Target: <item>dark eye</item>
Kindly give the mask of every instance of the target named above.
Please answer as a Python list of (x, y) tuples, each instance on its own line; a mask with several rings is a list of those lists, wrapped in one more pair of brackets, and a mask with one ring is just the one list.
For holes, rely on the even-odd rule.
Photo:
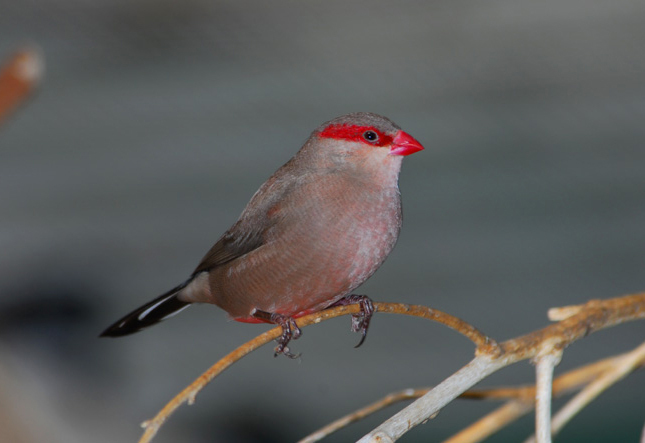
[(363, 133), (363, 137), (366, 141), (370, 142), (374, 142), (378, 140), (379, 137), (378, 134), (374, 131), (369, 130)]

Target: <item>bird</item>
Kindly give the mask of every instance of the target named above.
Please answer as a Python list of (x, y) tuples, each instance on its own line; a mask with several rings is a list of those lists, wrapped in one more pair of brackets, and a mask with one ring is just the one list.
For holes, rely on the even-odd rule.
[(334, 118), (315, 129), (299, 151), (260, 186), (236, 221), (209, 250), (186, 281), (121, 318), (103, 332), (101, 337), (117, 337), (134, 333), (168, 318), (196, 303), (211, 303), (223, 309), (233, 320), (250, 323), (271, 323), (283, 327), (274, 356), (282, 354), (294, 358), (288, 347), (290, 340), (298, 338), (302, 333), (293, 319), (339, 305), (359, 303), (361, 310), (352, 317), (352, 331), (363, 333), (359, 346), (363, 343), (374, 307), (368, 296), (351, 294), (380, 267), (392, 250), (398, 238), (402, 222), (401, 200), (398, 182), (403, 157), (425, 149), (420, 143), (388, 118), (369, 112), (355, 112)]

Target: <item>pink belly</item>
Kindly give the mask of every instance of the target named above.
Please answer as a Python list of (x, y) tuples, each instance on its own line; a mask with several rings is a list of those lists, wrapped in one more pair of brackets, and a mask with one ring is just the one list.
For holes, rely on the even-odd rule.
[[(338, 222), (330, 233), (330, 226), (313, 232), (296, 230), (278, 241), (265, 245), (241, 258), (212, 271), (210, 278), (211, 288), (215, 304), (224, 309), (237, 321), (258, 322), (251, 315), (254, 309), (296, 317), (323, 309), (351, 292), (373, 274), (394, 246), (398, 232), (398, 223), (387, 221), (378, 225), (362, 225), (349, 218), (345, 223)], [(325, 241), (326, 237), (334, 241)]]

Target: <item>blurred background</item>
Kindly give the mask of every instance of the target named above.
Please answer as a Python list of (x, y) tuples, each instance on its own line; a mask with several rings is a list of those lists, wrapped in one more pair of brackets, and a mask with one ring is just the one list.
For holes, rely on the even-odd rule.
[[(209, 1), (129, 0), (0, 1), (0, 59), (24, 45), (39, 45), (46, 60), (46, 74), (36, 95), (0, 126), (0, 442), (135, 442), (141, 434), (140, 425), (216, 360), (269, 327), (232, 322), (215, 306), (196, 306), (152, 329), (121, 339), (97, 339), (98, 334), (117, 318), (184, 280), (218, 237), (233, 223), (257, 187), (295, 152), (318, 124), (347, 112), (372, 111), (391, 118), (426, 146), (426, 150), (405, 160), (400, 182), (406, 219), (398, 245), (381, 270), (359, 290), (376, 300), (429, 305), (463, 318), (500, 341), (547, 325), (547, 308), (645, 291), (645, 3), (640, 1), (308, 1)], [(366, 342), (359, 350), (346, 317), (308, 328), (291, 349), (302, 354), (300, 361), (274, 357), (269, 345), (242, 360), (205, 389), (192, 407), (183, 406), (161, 429), (154, 442), (292, 442), (325, 424), (394, 390), (436, 384), (472, 359), (472, 345), (449, 329), (417, 319), (376, 315)], [(636, 441), (644, 422), (645, 375), (641, 370), (611, 389), (573, 420), (556, 441)], [(570, 347), (556, 373), (635, 347), (645, 336), (642, 321), (592, 335)], [(435, 419), (407, 434), (402, 442), (439, 441), (497, 405), (456, 400)], [(533, 382), (533, 368), (527, 361), (489, 377), (484, 386)], [(394, 407), (328, 438), (330, 442), (354, 441), (393, 413)], [(531, 432), (534, 419), (530, 415), (488, 441), (519, 441)]]

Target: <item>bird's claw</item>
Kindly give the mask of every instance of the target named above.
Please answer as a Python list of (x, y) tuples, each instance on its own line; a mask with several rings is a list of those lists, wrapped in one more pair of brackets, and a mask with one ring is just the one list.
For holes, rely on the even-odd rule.
[(357, 314), (352, 314), (351, 329), (352, 332), (361, 332), (361, 338), (359, 342), (355, 347), (356, 349), (362, 345), (366, 338), (370, 322), (375, 310), (372, 300), (368, 296), (362, 295), (356, 295), (352, 294), (345, 297), (330, 306), (343, 306), (357, 303), (360, 304), (360, 312)]
[[(281, 326), (282, 330), (281, 336), (276, 339), (277, 345), (274, 350), (274, 358), (281, 354), (289, 358), (294, 359), (299, 358), (300, 354), (293, 354), (288, 346), (289, 341), (297, 339), (303, 334), (293, 318), (282, 314), (268, 312), (255, 309), (251, 315), (261, 320)], [(366, 338), (371, 319), (375, 311), (374, 305), (372, 301), (368, 296), (351, 294), (341, 299), (330, 306), (344, 306), (358, 303), (360, 306), (360, 312), (356, 314), (352, 314), (351, 327), (351, 331), (361, 333), (361, 338), (355, 348), (360, 347), (364, 342)]]
[(301, 336), (302, 332), (295, 322), (293, 318), (284, 316), (279, 314), (273, 314), (276, 318), (276, 323), (282, 327), (282, 335), (276, 340), (278, 344), (274, 350), (274, 358), (281, 354), (282, 354), (291, 359), (295, 359), (300, 357), (300, 353), (296, 354), (291, 353), (288, 344), (292, 339), (295, 340)]
[(291, 353), (288, 345), (290, 341), (298, 339), (303, 334), (293, 318), (280, 314), (267, 312), (256, 309), (252, 315), (257, 318), (281, 326), (282, 330), (282, 333), (280, 337), (276, 339), (277, 345), (274, 350), (274, 358), (281, 354), (292, 359), (300, 358), (300, 353), (296, 354)]

